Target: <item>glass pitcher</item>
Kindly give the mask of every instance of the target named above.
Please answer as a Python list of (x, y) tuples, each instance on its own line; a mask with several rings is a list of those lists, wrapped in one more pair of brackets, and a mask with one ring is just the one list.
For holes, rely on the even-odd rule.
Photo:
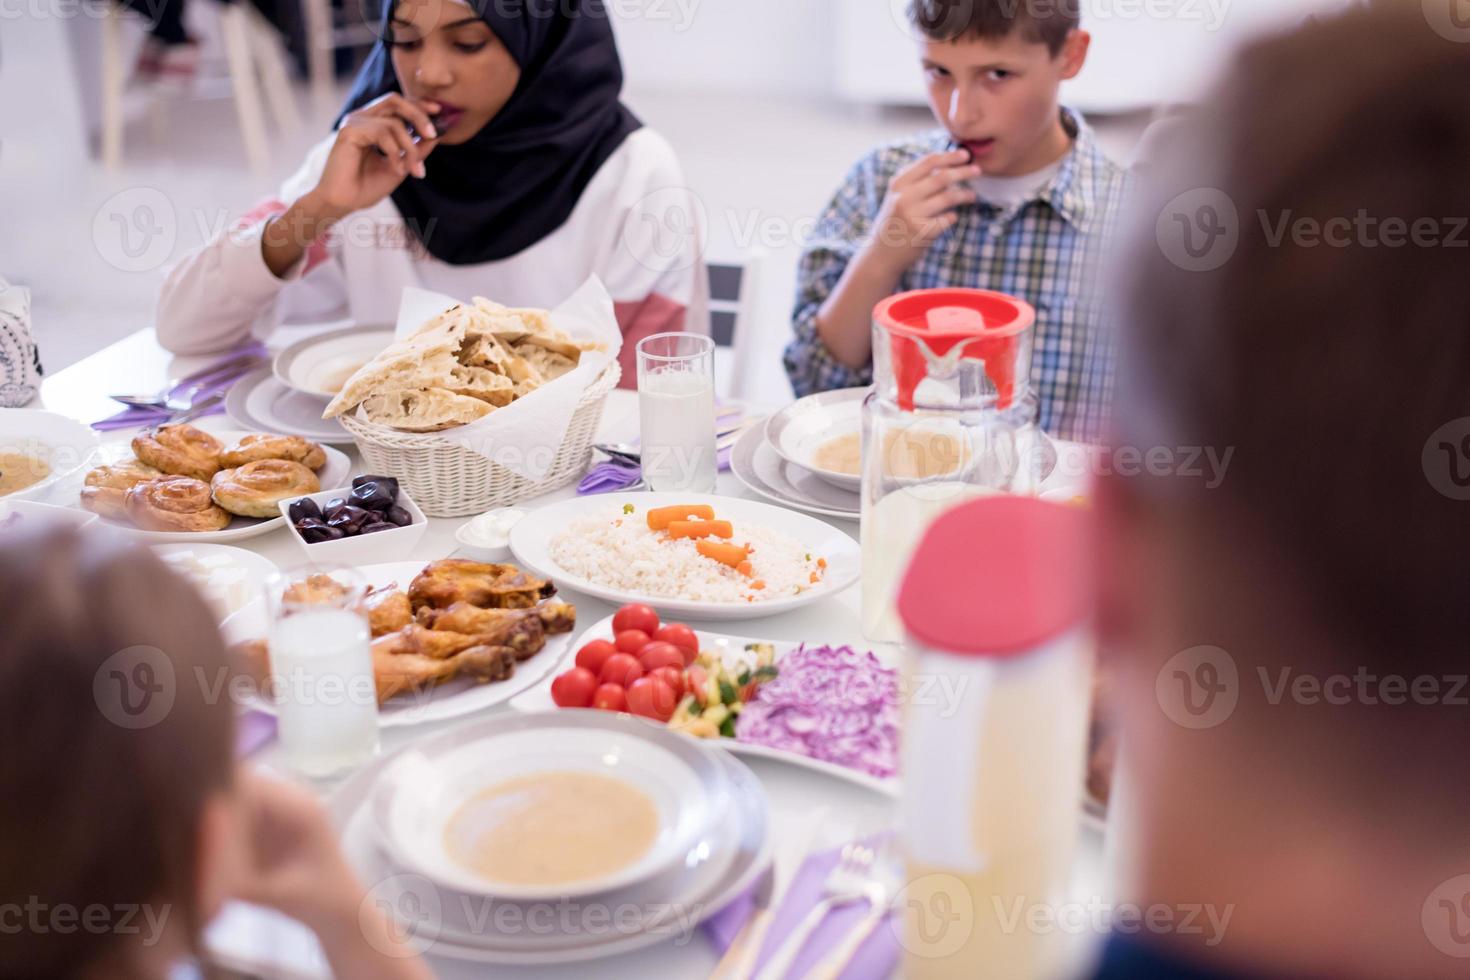
[(920, 290), (888, 298), (875, 309), (873, 328), (874, 387), (862, 406), (862, 617), (865, 636), (876, 642), (900, 642), (904, 634), (894, 606), (899, 582), (915, 547), (931, 523), (952, 507), (981, 496), (1002, 493), (1034, 493), (1041, 475), (1039, 462), (1050, 447), (1037, 426), (1037, 402), (1028, 385), (1035, 312), (1028, 304), (1000, 293), (968, 289)]

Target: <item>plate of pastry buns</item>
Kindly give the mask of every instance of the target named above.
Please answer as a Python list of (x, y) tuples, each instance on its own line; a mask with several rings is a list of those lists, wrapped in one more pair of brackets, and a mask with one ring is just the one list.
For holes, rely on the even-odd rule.
[(115, 525), (126, 527), (153, 541), (229, 542), (262, 534), (284, 525), (277, 503), (347, 483), (352, 461), (340, 451), (295, 436), (225, 430), (209, 432), (191, 425), (173, 425), (140, 432), (122, 454), (105, 452), (112, 460), (85, 473), (78, 496), (80, 506)]

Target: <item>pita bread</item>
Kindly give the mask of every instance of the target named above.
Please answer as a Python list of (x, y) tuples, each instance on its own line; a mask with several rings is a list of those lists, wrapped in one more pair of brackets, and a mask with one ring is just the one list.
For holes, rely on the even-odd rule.
[(374, 394), (362, 402), (362, 409), (369, 421), (409, 432), (433, 432), (466, 424), (483, 417), (493, 411), (495, 406), (481, 399), (458, 394), (443, 388), (429, 388), (420, 390), (390, 390)]
[(599, 343), (578, 343), (552, 324), (549, 313), (536, 309), (512, 309), (478, 296), (470, 305), (457, 305), (434, 317), (409, 336), (394, 343), (352, 375), (324, 412), (323, 418), (333, 418), (360, 406), (365, 418), (407, 432), (433, 432), (472, 422), (570, 372), (579, 363), (582, 352), (605, 347)]
[(554, 380), (576, 368), (577, 361), (572, 357), (527, 342), (516, 347), (517, 353), (547, 381)]
[(353, 408), (375, 392), (429, 387), (444, 379), (458, 363), (456, 355), (462, 344), (466, 326), (462, 307), (457, 306), (432, 319), (418, 332), (389, 346), (351, 376), (323, 413), (323, 418), (333, 418)]

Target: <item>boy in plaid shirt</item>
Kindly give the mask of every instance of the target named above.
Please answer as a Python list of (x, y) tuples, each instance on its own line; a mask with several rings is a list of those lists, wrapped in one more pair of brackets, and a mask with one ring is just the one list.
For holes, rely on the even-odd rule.
[(1037, 309), (1031, 379), (1040, 399), (1040, 425), (1061, 438), (1096, 441), (1101, 433), (1112, 385), (1113, 353), (1096, 284), (1097, 268), (1118, 216), (1125, 191), (1125, 171), (1104, 157), (1079, 114), (1058, 104), (1059, 85), (1082, 70), (1091, 37), (1079, 27), (1078, 0), (912, 0), (908, 16), (918, 35), (932, 111), (943, 128), (882, 146), (858, 162), (825, 210), (801, 259), (793, 339), (785, 353), (785, 366), (797, 394), (871, 384), (871, 310), (882, 299), (899, 291), (941, 287), (989, 288), (1023, 298)]

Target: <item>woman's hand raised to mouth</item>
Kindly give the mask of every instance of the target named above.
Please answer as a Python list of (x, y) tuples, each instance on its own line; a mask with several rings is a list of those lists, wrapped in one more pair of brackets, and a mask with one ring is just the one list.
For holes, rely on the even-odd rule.
[[(281, 279), (335, 223), (351, 214), (377, 204), (408, 178), (425, 176), (424, 160), (437, 147), (439, 135), (430, 117), (442, 107), (429, 100), (411, 100), (398, 93), (390, 93), (349, 114), (343, 119), (317, 185), (266, 226), (262, 239), (262, 255), (270, 271)], [(418, 133), (418, 143), (410, 133), (409, 124)]]
[[(330, 214), (342, 217), (375, 204), (388, 195), (407, 177), (425, 177), (424, 160), (437, 145), (438, 134), (430, 117), (441, 109), (440, 105), (431, 101), (413, 101), (398, 93), (390, 93), (349, 114), (344, 118), (318, 184), (312, 193)], [(409, 124), (417, 133), (420, 141), (415, 143)]]

